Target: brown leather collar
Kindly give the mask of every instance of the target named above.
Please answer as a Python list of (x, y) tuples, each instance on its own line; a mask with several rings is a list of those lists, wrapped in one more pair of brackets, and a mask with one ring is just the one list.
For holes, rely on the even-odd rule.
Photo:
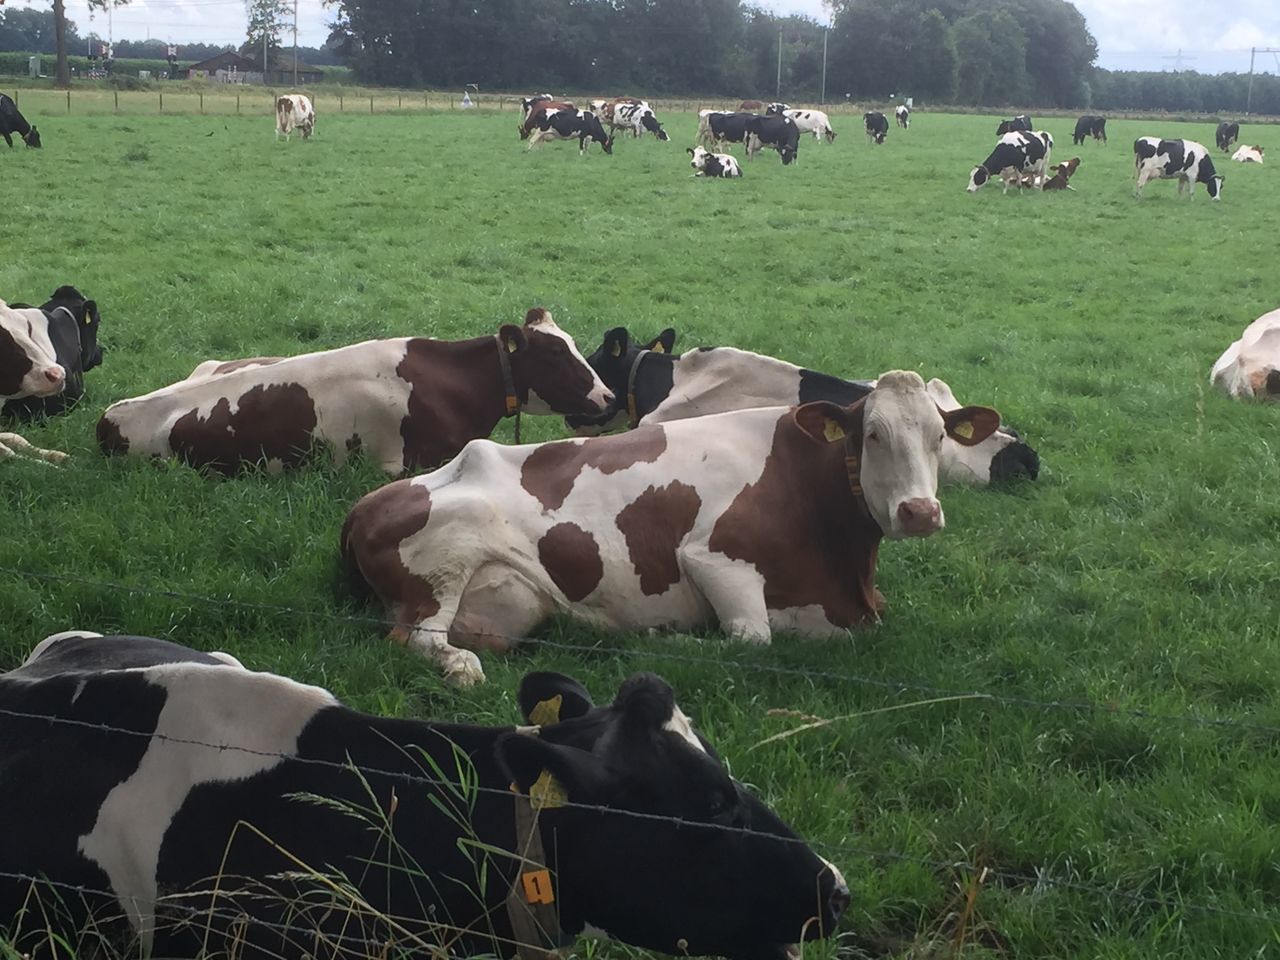
[(516, 444), (521, 443), (520, 428), (520, 415), (522, 411), (523, 404), (516, 390), (508, 351), (501, 335), (495, 333), (494, 338), (498, 352), (504, 388), (504, 400), (505, 410), (504, 417), (516, 417), (514, 439)]

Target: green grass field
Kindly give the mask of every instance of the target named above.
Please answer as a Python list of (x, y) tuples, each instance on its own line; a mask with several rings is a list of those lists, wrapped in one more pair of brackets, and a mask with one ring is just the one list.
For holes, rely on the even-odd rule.
[[(1279, 408), (1239, 405), (1208, 390), (1208, 367), (1250, 320), (1277, 305), (1280, 192), (1271, 169), (1227, 164), (1223, 202), (1179, 200), (1173, 182), (1156, 182), (1135, 202), (1130, 144), (1141, 133), (1212, 141), (1212, 127), (1113, 121), (1110, 147), (1070, 147), (1071, 120), (1049, 120), (1058, 158), (1083, 157), (1073, 193), (1022, 196), (964, 192), (969, 170), (990, 152), (996, 119), (923, 114), (877, 149), (843, 116), (834, 147), (804, 141), (795, 167), (763, 154), (736, 183), (690, 179), (695, 115), (665, 116), (673, 143), (619, 141), (614, 157), (555, 143), (525, 154), (511, 114), (321, 115), (313, 142), (275, 143), (269, 116), (37, 117), (46, 149), (0, 151), (6, 194), (0, 298), (33, 301), (70, 282), (101, 302), (106, 365), (89, 376), (89, 397), (71, 416), (25, 431), (30, 440), (74, 454), (61, 470), (23, 461), (0, 466), (6, 538), (0, 571), (0, 668), (11, 668), (45, 634), (74, 627), (167, 637), (326, 687), (358, 708), (405, 716), (513, 722), (515, 683), (530, 668), (569, 671), (606, 699), (632, 670), (659, 671), (734, 769), (841, 866), (855, 895), (841, 938), (813, 955), (951, 957), (965, 890), (978, 889), (962, 955), (1029, 958), (1261, 957), (1280, 949), (1280, 595)], [(781, 638), (763, 652), (690, 637), (604, 636), (562, 623), (510, 658), (484, 657), (488, 685), (458, 693), (413, 655), (391, 645), (340, 585), (335, 543), (349, 505), (384, 480), (369, 464), (222, 480), (173, 464), (102, 458), (92, 428), (106, 404), (175, 381), (203, 359), (302, 352), (381, 335), (480, 335), (545, 304), (589, 353), (605, 329), (623, 324), (642, 337), (674, 325), (682, 345), (733, 344), (853, 378), (905, 367), (947, 380), (963, 402), (991, 402), (1042, 454), (1040, 481), (987, 490), (943, 488), (948, 529), (927, 541), (884, 544), (878, 578), (889, 604), (884, 625), (829, 644)], [(885, 709), (752, 749), (799, 722), (769, 711), (842, 717)], [(558, 420), (525, 421), (526, 439), (563, 436)], [(919, 701), (977, 690), (992, 696), (919, 705)]]

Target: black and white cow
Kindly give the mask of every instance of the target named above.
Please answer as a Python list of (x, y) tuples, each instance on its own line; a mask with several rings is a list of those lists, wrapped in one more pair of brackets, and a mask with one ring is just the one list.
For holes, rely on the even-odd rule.
[(1182, 139), (1168, 140), (1151, 137), (1139, 137), (1134, 144), (1136, 179), (1135, 197), (1140, 197), (1146, 182), (1155, 179), (1177, 179), (1179, 195), (1187, 188), (1189, 198), (1193, 196), (1196, 183), (1204, 183), (1211, 199), (1220, 201), (1225, 177), (1217, 173), (1207, 149), (1197, 142)]
[(610, 134), (619, 129), (627, 130), (636, 139), (647, 131), (653, 134), (660, 141), (669, 141), (670, 138), (647, 101), (632, 97), (624, 97), (611, 100), (593, 101), (592, 106), (601, 118), (603, 123), (609, 127)]
[(566, 140), (579, 139), (580, 156), (585, 154), (587, 141), (598, 142), (606, 154), (612, 154), (614, 139), (608, 135), (596, 114), (589, 111), (576, 110), (570, 105), (562, 105), (552, 101), (535, 105), (522, 126), (528, 133), (530, 151), (544, 140)]
[(38, 308), (16, 303), (10, 307), (30, 321), (33, 337), (51, 347), (57, 362), (63, 369), (65, 377), (63, 390), (57, 394), (45, 397), (32, 396), (4, 401), (0, 406), (0, 416), (27, 419), (39, 414), (56, 415), (74, 405), (84, 395), (84, 374), (102, 363), (102, 352), (98, 342), (100, 315), (96, 302), (85, 298), (74, 286), (63, 286), (55, 290), (50, 299)]
[(1233, 144), (1238, 140), (1240, 132), (1239, 122), (1219, 122), (1215, 134), (1217, 147), (1224, 152), (1228, 152)]
[(864, 112), (864, 126), (869, 139), (876, 144), (883, 144), (887, 136), (889, 125), (887, 119), (883, 113), (876, 111)]
[(748, 123), (756, 114), (745, 112), (730, 112), (710, 110), (702, 110), (699, 114), (699, 126), (695, 143), (710, 148), (724, 148), (730, 143), (745, 143), (748, 135)]
[(12, 134), (17, 133), (28, 148), (40, 148), (42, 144), (37, 128), (29, 123), (18, 109), (14, 100), (4, 94), (0, 94), (0, 134), (11, 149), (13, 147)]
[(1106, 117), (1086, 115), (1078, 118), (1073, 134), (1073, 145), (1082, 145), (1089, 136), (1105, 145), (1107, 143), (1106, 126)]
[(828, 143), (833, 143), (836, 135), (826, 112), (820, 110), (800, 109), (789, 109), (782, 112), (794, 121), (802, 133), (811, 133), (816, 141), (824, 140)]
[[(848, 380), (804, 368), (772, 357), (729, 347), (701, 348), (678, 355), (673, 352), (676, 334), (670, 327), (648, 344), (633, 341), (625, 327), (607, 331), (600, 346), (587, 360), (616, 398), (612, 408), (601, 415), (566, 417), (566, 424), (580, 436), (594, 436), (611, 430), (666, 422), (755, 407), (786, 406), (822, 401), (845, 405), (859, 401), (874, 389), (875, 380)], [(980, 485), (1020, 475), (1038, 477), (1039, 456), (1014, 428), (1002, 425), (990, 437), (971, 447), (944, 439), (939, 460), (939, 477), (955, 482)], [(961, 407), (947, 383), (934, 378), (925, 386), (930, 397), (945, 411)]]
[(780, 154), (783, 165), (788, 165), (797, 159), (800, 136), (800, 130), (795, 121), (785, 114), (768, 114), (763, 116), (752, 116), (746, 123), (747, 137), (745, 145), (747, 159), (752, 159), (765, 146), (772, 147)]
[(910, 128), (910, 109), (907, 105), (903, 104), (895, 107), (895, 117), (898, 126), (904, 129)]
[(692, 156), (691, 165), (696, 172), (693, 176), (701, 176), (713, 178), (736, 178), (742, 176), (741, 168), (736, 159), (728, 154), (711, 153), (701, 146), (686, 151)]
[(623, 682), (611, 704), (596, 706), (583, 686), (561, 673), (529, 673), (517, 694), (525, 726), (486, 726), (381, 717), (351, 710), (324, 689), (242, 667), (235, 659), (149, 638), (72, 633), (46, 638), (18, 669), (0, 675), (1, 818), (8, 826), (0, 852), (0, 909), (7, 946), (19, 956), (314, 957), (349, 960), (387, 954), (513, 957), (547, 957), (585, 932), (655, 951), (756, 960), (785, 960), (802, 941), (830, 935), (851, 897), (840, 873), (737, 780), (679, 707), (663, 679), (640, 673)]
[(1000, 137), (1012, 132), (1023, 131), (1030, 132), (1033, 128), (1033, 123), (1031, 119), (1028, 115), (1018, 115), (1010, 119), (1001, 121), (998, 125), (997, 132), (997, 136)]
[(1009, 186), (1015, 183), (1021, 191), (1024, 175), (1030, 173), (1037, 184), (1043, 182), (1049, 141), (1031, 132), (1013, 132), (1003, 135), (988, 158), (972, 170), (967, 190), (974, 193), (994, 176), (999, 176), (1003, 184), (1003, 192), (1007, 193)]

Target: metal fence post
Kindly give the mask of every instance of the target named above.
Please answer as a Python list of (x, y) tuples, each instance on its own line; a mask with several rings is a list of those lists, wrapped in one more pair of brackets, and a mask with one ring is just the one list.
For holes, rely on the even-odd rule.
[(117, 114), (119, 111), (119, 92), (115, 90), (114, 95), (114, 109)]
[(238, 93), (236, 96), (236, 112), (238, 116), (240, 113), (240, 96)]

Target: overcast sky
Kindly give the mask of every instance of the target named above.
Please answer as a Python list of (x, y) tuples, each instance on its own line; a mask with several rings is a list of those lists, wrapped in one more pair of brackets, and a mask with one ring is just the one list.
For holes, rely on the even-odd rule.
[[(1099, 65), (1110, 69), (1174, 69), (1179, 49), (1182, 53), (1181, 67), (1207, 72), (1248, 71), (1250, 46), (1280, 47), (1280, 0), (1075, 0), (1100, 46)], [(238, 45), (243, 42), (246, 18), (243, 0), (135, 0), (112, 14), (115, 39), (158, 39)], [(299, 0), (299, 43), (307, 47), (322, 44), (332, 15), (318, 0)], [(83, 35), (93, 32), (108, 36), (107, 16), (99, 11), (91, 21), (85, 0), (66, 0), (67, 11)], [(804, 13), (826, 22), (823, 0), (761, 0), (761, 5), (781, 13)], [(1280, 62), (1273, 54), (1258, 54), (1257, 69), (1277, 73)], [(9, 0), (12, 5), (44, 6), (47, 0)]]

